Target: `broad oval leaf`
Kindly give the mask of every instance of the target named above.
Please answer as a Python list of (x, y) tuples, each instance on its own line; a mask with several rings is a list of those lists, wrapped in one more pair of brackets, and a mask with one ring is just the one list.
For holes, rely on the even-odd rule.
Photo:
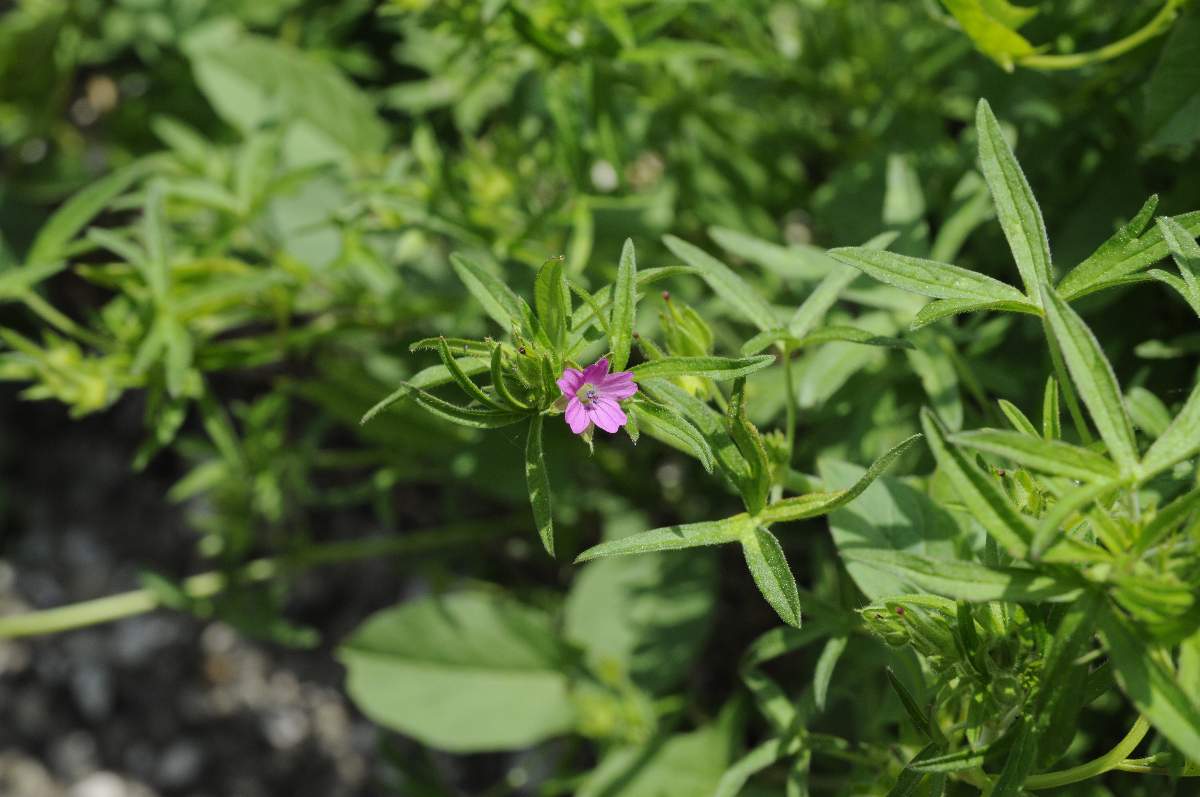
[(347, 668), (347, 691), (362, 711), (375, 721), (436, 748), (459, 753), (520, 749), (571, 730), (575, 720), (565, 670), (568, 656), (547, 615), (492, 592), (472, 591), (421, 599), (386, 609), (368, 618), (338, 650), (338, 658)]

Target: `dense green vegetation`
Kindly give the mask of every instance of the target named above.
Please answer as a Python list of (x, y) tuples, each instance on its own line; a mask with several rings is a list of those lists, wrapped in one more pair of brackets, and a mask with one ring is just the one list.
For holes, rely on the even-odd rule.
[[(1149, 795), (1190, 794), (1200, 770), (1200, 336), (1200, 7), (1186, 1), (1010, 3), (1005, 0), (648, 2), (629, 0), (156, 1), (47, 3), (27, 1), (0, 15), (0, 378), (78, 418), (135, 402), (146, 428), (129, 479), (153, 464), (179, 475), (165, 499), (185, 506), (207, 574), (187, 580), (148, 575), (136, 598), (0, 619), (0, 637), (59, 631), (159, 606), (225, 620), (270, 644), (334, 648), (360, 710), (425, 750), (388, 758), (396, 794), (446, 794), (431, 755), (518, 751), (486, 794), (664, 797), (703, 795)], [(390, 555), (407, 599), (370, 617), (346, 640), (288, 621), (288, 582), (297, 568)], [(359, 540), (331, 542), (332, 521), (361, 526)], [(607, 433), (603, 401), (619, 407), (621, 432)], [(636, 394), (602, 377), (630, 370)]]

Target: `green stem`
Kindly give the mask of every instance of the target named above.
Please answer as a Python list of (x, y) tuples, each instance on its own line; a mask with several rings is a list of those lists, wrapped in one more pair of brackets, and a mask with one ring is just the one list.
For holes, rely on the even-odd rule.
[(1148, 721), (1140, 715), (1137, 721), (1123, 739), (1106, 754), (1084, 764), (1064, 770), (1036, 775), (1027, 778), (1023, 785), (1026, 790), (1048, 789), (1066, 785), (1092, 778), (1119, 767), (1129, 756), (1146, 735), (1150, 727)]
[[(293, 570), (340, 563), (365, 558), (416, 554), (478, 540), (495, 534), (498, 524), (491, 522), (486, 524), (471, 524), (402, 535), (392, 535), (318, 545), (291, 555), (253, 560), (231, 575), (220, 571), (211, 571), (186, 578), (180, 586), (189, 598), (198, 600), (216, 596), (232, 583), (261, 582)], [(60, 607), (0, 618), (0, 639), (44, 635), (105, 623), (153, 611), (162, 605), (156, 592), (145, 588)]]
[(45, 322), (67, 335), (103, 351), (109, 348), (108, 343), (100, 336), (83, 327), (48, 303), (32, 290), (25, 293), (21, 298), (26, 307), (41, 318)]
[(1168, 0), (1165, 6), (1139, 30), (1119, 40), (1092, 51), (1073, 54), (1034, 54), (1018, 59), (1017, 63), (1024, 67), (1043, 70), (1069, 70), (1107, 61), (1120, 56), (1153, 38), (1166, 32), (1172, 25), (1183, 0)]
[(1047, 321), (1043, 318), (1043, 325), (1052, 362), (1062, 395), (1073, 421), (1082, 444), (1087, 445), (1092, 442), (1092, 437), (1083, 414), (1071, 380), (1064, 363), (1057, 339)]
[(786, 386), (786, 445), (787, 455), (786, 466), (790, 468), (793, 459), (793, 455), (797, 421), (796, 400), (791, 363), (791, 348), (785, 344), (782, 348), (782, 353)]

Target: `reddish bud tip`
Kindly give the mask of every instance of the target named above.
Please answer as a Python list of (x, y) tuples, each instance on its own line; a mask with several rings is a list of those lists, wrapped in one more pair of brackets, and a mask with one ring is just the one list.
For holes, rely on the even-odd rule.
[(671, 297), (670, 292), (664, 290), (661, 295), (662, 297), (665, 301), (669, 301)]
[(905, 614), (905, 610), (903, 606), (897, 606), (895, 611), (897, 615), (903, 616)]
[(527, 353), (526, 348), (527, 347), (521, 346), (518, 348), (518, 352), (522, 355), (524, 355)]

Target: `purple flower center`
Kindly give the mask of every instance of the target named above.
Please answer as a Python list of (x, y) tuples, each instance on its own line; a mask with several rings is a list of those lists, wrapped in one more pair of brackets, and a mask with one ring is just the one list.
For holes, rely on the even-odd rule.
[(584, 383), (576, 393), (577, 398), (586, 406), (589, 405), (599, 397), (596, 387), (590, 383)]

